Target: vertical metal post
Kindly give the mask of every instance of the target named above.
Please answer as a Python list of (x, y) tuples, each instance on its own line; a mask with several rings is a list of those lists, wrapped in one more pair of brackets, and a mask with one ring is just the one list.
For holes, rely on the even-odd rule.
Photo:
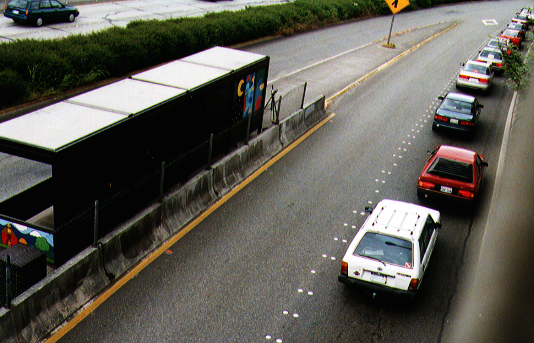
[[(280, 121), (279, 118), (280, 114), (280, 110), (281, 106), (282, 96), (279, 96), (278, 109), (276, 111), (276, 124), (278, 125)], [(276, 108), (276, 105), (275, 106)]]
[(159, 201), (162, 202), (163, 200), (164, 181), (165, 167), (165, 161), (162, 161), (161, 168), (160, 180), (159, 195)]
[(248, 142), (250, 130), (251, 120), (252, 114), (249, 114), (247, 120), (248, 118), (247, 123), (247, 127), (245, 141), (245, 145), (246, 143), (248, 146)]
[(97, 200), (95, 200), (94, 207), (94, 232), (93, 243), (93, 247), (97, 247), (98, 241), (98, 231), (99, 211), (99, 201)]
[(307, 86), (307, 82), (304, 83), (304, 88), (302, 98), (300, 109), (303, 109), (305, 99), (305, 95)]
[(390, 42), (390, 40), (392, 29), (393, 24), (394, 20), (395, 14), (393, 14), (392, 19), (391, 25), (390, 28), (387, 42), (387, 46), (389, 46)]
[(209, 148), (208, 161), (207, 163), (208, 169), (211, 168), (212, 151), (213, 147), (213, 133), (210, 134)]
[(6, 308), (11, 308), (11, 258), (10, 254), (6, 254), (6, 268), (5, 272), (6, 274), (6, 295), (5, 293), (6, 299)]

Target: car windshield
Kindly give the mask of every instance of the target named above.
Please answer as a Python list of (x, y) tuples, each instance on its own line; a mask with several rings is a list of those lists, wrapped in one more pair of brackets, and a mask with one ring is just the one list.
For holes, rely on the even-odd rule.
[(454, 160), (442, 157), (437, 157), (433, 162), (429, 168), (427, 172), (431, 174), (450, 179), (469, 183), (473, 183), (473, 165), (470, 163)]
[(489, 68), (482, 65), (477, 64), (473, 63), (466, 63), (463, 69), (465, 70), (463, 71), (478, 73), (488, 75), (490, 74), (489, 69)]
[(366, 257), (388, 263), (410, 268), (412, 267), (412, 242), (404, 239), (374, 232), (367, 232), (362, 239), (356, 248), (353, 254), (354, 255)]
[(26, 6), (28, 2), (28, 0), (10, 0), (7, 5), (10, 6), (20, 8), (26, 8)]
[(462, 101), (448, 98), (445, 98), (442, 103), (440, 107), (440, 108), (445, 110), (467, 114), (471, 115), (472, 111), (472, 104), (467, 102)]
[(480, 54), (481, 57), (484, 57), (492, 59), (496, 59), (501, 60), (502, 58), (502, 56), (501, 52), (494, 51), (490, 50), (482, 50)]

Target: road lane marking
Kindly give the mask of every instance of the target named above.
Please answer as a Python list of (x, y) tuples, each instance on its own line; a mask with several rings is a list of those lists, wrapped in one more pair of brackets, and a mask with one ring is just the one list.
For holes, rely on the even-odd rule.
[(334, 117), (336, 113), (331, 113), (316, 125), (309, 130), (271, 159), (230, 191), (205, 211), (198, 216), (157, 249), (142, 260), (128, 272), (113, 284), (99, 296), (89, 303), (71, 320), (67, 322), (56, 331), (52, 335), (45, 343), (52, 343), (56, 342), (90, 314), (112, 295), (149, 265), (178, 241), (234, 195), (260, 175), (267, 169), (300, 144), (304, 140)]

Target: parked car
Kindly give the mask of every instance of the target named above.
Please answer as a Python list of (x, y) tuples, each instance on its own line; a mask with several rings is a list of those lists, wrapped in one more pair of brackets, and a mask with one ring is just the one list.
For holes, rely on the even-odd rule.
[(504, 70), (504, 64), (502, 51), (498, 48), (488, 47), (484, 47), (479, 53), (479, 54), (476, 60), (480, 62), (491, 63), (493, 71), (503, 74)]
[(507, 40), (511, 42), (513, 45), (519, 48), (521, 47), (523, 39), (520, 33), (520, 31), (508, 28), (501, 33), (500, 37), (503, 41)]
[(531, 7), (524, 7), (520, 12), (520, 14), (526, 15), (529, 20), (534, 20), (534, 9)]
[(73, 22), (79, 14), (79, 12), (77, 8), (63, 4), (56, 0), (11, 0), (5, 5), (4, 16), (12, 19), (18, 23), (24, 23), (33, 24), (40, 26), (47, 22), (51, 22), (66, 21)]
[(529, 22), (528, 14), (518, 13), (511, 19), (512, 22), (516, 22), (524, 24), (528, 30)]
[(506, 52), (508, 54), (512, 53), (510, 51), (513, 46), (508, 39), (504, 39), (499, 37), (500, 38), (490, 38), (486, 46), (496, 48)]
[(518, 30), (523, 40), (525, 39), (526, 25), (523, 24), (518, 22), (511, 22), (507, 24), (507, 28), (513, 29), (514, 30)]
[(337, 278), (342, 283), (359, 286), (374, 292), (384, 292), (409, 296), (414, 296), (420, 287), (437, 239), (438, 230), (441, 226), (439, 211), (413, 204), (392, 200), (381, 200), (374, 209), (369, 208), (365, 209), (372, 212), (354, 238), (350, 244), (342, 260), (340, 273)]
[(472, 133), (476, 128), (483, 105), (479, 103), (477, 99), (473, 96), (456, 93), (448, 93), (445, 97), (441, 96), (437, 97), (443, 101), (436, 110), (434, 116), (432, 130), (436, 131), (442, 128), (451, 129), (459, 131)]
[(456, 147), (441, 145), (434, 150), (429, 152), (430, 156), (427, 161), (417, 181), (417, 196), (421, 199), (425, 199), (431, 197), (441, 197), (450, 198), (470, 203), (475, 199), (479, 191), (481, 185), (484, 172), (488, 164), (485, 160), (484, 156), (473, 151)]
[(459, 72), (456, 83), (456, 87), (459, 88), (463, 87), (481, 90), (487, 92), (489, 91), (492, 84), (494, 73), (492, 67), (490, 63), (474, 61), (468, 61), (462, 64), (462, 68)]

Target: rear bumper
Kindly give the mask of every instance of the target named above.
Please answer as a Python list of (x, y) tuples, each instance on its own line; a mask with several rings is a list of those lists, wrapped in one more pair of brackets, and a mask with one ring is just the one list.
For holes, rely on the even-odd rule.
[(460, 202), (464, 204), (469, 204), (469, 205), (473, 204), (475, 198), (468, 198), (442, 192), (422, 188), (418, 186), (417, 189), (417, 196), (421, 199), (425, 198), (440, 199), (453, 200), (457, 202)]
[(382, 285), (360, 280), (359, 279), (351, 278), (342, 274), (338, 274), (338, 281), (345, 284), (350, 285), (369, 290), (374, 292), (385, 293), (404, 296), (410, 297), (414, 297), (416, 293), (413, 291), (403, 290)]
[(476, 89), (480, 90), (487, 91), (491, 85), (492, 84), (478, 83), (466, 81), (464, 79), (458, 78), (456, 83), (457, 87), (462, 87)]
[(447, 122), (439, 121), (434, 120), (434, 124), (437, 129), (445, 128), (461, 132), (471, 133), (475, 131), (476, 126), (464, 126), (451, 124)]

